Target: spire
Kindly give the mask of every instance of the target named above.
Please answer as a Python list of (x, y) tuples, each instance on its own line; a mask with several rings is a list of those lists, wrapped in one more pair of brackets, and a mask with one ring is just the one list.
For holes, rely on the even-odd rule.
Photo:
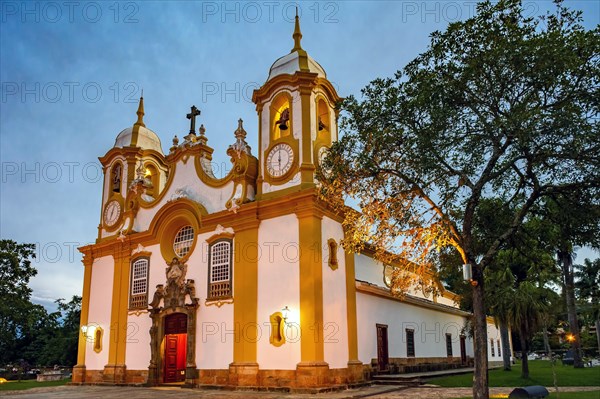
[(300, 29), (300, 25), (298, 13), (298, 9), (296, 6), (295, 27), (293, 35), (294, 43), (294, 48), (290, 51), (293, 52), (298, 50), (302, 50), (301, 44), (300, 43), (302, 36), (301, 30)]
[(144, 110), (143, 93), (142, 91), (142, 96), (140, 97), (138, 109), (136, 113), (137, 113), (138, 118), (134, 126), (140, 126), (145, 127), (145, 125), (143, 119), (144, 114), (145, 116)]

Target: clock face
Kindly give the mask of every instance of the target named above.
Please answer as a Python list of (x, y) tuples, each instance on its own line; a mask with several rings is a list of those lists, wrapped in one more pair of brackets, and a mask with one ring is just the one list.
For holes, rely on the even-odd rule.
[(394, 268), (393, 267), (389, 265), (385, 265), (384, 268), (384, 284), (389, 288), (391, 287), (392, 281), (392, 276)]
[(324, 168), (323, 163), (329, 152), (329, 149), (324, 146), (319, 148), (318, 153), (318, 163), (321, 168), (322, 168), (322, 172), (324, 176), (329, 177), (331, 170), (326, 168)]
[(108, 226), (114, 226), (119, 219), (121, 214), (121, 206), (119, 202), (115, 200), (112, 200), (106, 205), (104, 213), (104, 223)]
[(291, 169), (294, 159), (294, 153), (292, 147), (285, 143), (281, 143), (276, 145), (275, 145), (269, 153), (267, 159), (267, 172), (273, 177), (280, 177), (284, 175)]

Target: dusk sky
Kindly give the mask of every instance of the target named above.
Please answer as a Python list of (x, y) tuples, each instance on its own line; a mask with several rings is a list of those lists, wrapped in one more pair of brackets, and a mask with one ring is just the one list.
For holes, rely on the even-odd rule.
[[(251, 92), (265, 83), (271, 63), (291, 50), (295, 6), (300, 10), (303, 48), (322, 65), (341, 96), (355, 95), (374, 78), (391, 76), (426, 49), (431, 31), (444, 29), (449, 22), (473, 16), (476, 1), (364, 1), (248, 2), (154, 1), (40, 2), (2, 1), (0, 33), (0, 159), (1, 165), (0, 238), (37, 244), (36, 277), (31, 281), (34, 301), (54, 310), (54, 300), (82, 294), (83, 265), (77, 247), (95, 241), (100, 220), (102, 172), (98, 158), (111, 149), (119, 132), (135, 123), (138, 98), (144, 90), (145, 125), (159, 135), (166, 154), (175, 134), (181, 139), (190, 128), (186, 115), (194, 104), (202, 111), (196, 125), (204, 124), (209, 145), (214, 148), (215, 173), (219, 178), (227, 173), (230, 162), (224, 151), (233, 141), (238, 118), (242, 117), (254, 155), (257, 147), (257, 119)], [(599, 23), (600, 5), (595, 1), (566, 1), (567, 6), (584, 11), (585, 26), (592, 27)], [(543, 13), (551, 1), (525, 1), (526, 9), (533, 15)], [(599, 254), (584, 249), (578, 253), (576, 264)]]

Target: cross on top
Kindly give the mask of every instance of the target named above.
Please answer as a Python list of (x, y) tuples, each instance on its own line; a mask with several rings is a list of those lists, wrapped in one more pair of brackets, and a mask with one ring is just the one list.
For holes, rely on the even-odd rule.
[(187, 119), (190, 119), (190, 124), (191, 122), (190, 129), (190, 134), (195, 134), (195, 121), (196, 117), (200, 115), (201, 111), (194, 105), (191, 108), (191, 112), (186, 115)]

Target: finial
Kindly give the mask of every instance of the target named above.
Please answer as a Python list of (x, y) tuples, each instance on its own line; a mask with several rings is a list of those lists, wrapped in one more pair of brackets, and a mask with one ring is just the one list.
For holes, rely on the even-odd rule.
[(199, 140), (202, 145), (206, 145), (207, 143), (207, 138), (205, 135), (206, 130), (203, 124), (202, 123), (199, 129), (200, 136), (198, 140)]
[(240, 118), (238, 121), (238, 127), (234, 133), (236, 138), (242, 140), (246, 138), (247, 132), (244, 130), (243, 125), (243, 120)]
[(298, 50), (302, 50), (301, 44), (300, 43), (302, 36), (301, 30), (300, 29), (300, 25), (298, 13), (298, 9), (296, 6), (295, 27), (293, 35), (294, 43), (294, 48), (290, 51), (293, 52)]
[(140, 160), (139, 166), (136, 169), (136, 179), (140, 180), (144, 179), (145, 175), (145, 168), (142, 161)]
[(135, 126), (140, 126), (145, 127), (145, 125), (143, 119), (144, 114), (145, 116), (144, 109), (143, 92), (140, 98), (137, 113), (136, 111), (138, 119), (134, 125)]
[(178, 135), (174, 135), (173, 140), (172, 139), (173, 146), (177, 146), (179, 144), (179, 140), (177, 136)]

